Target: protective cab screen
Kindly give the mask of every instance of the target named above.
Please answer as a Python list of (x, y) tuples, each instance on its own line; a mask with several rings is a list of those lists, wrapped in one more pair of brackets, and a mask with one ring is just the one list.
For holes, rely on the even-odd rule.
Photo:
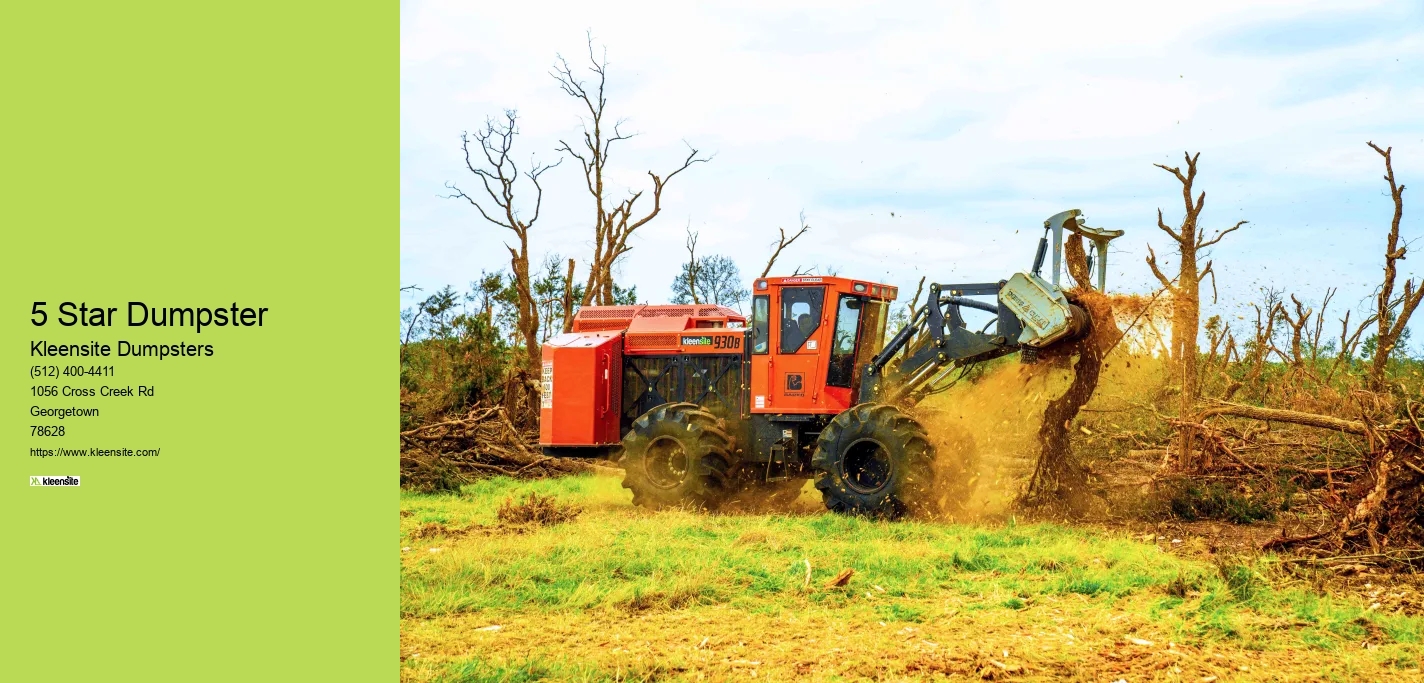
[(780, 353), (795, 353), (815, 332), (819, 326), (824, 298), (824, 287), (786, 287), (781, 290), (781, 330)]
[(765, 295), (753, 296), (752, 327), (752, 336), (751, 351), (755, 354), (764, 354), (768, 352), (769, 340), (769, 297)]
[(856, 344), (859, 330), (860, 314), (864, 302), (858, 297), (843, 294), (839, 299), (836, 317), (835, 331), (832, 343), (827, 375), (827, 384), (831, 386), (846, 387), (852, 386)]

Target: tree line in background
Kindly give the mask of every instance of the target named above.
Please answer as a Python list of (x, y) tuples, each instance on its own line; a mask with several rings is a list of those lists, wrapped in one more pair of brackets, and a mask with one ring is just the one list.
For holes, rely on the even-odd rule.
[[(1128, 326), (1150, 328), (1139, 340), (1156, 340), (1131, 353), (1146, 353), (1167, 363), (1168, 376), (1151, 405), (1138, 406), (1171, 432), (1161, 462), (1185, 476), (1202, 476), (1230, 463), (1265, 476), (1240, 453), (1282, 445), (1260, 440), (1273, 423), (1368, 436), (1363, 463), (1342, 469), (1329, 465), (1311, 470), (1350, 479), (1353, 489), (1336, 499), (1351, 503), (1331, 541), (1337, 550), (1366, 536), (1375, 552), (1393, 524), (1424, 529), (1424, 455), (1416, 408), (1424, 380), (1419, 362), (1408, 358), (1409, 322), (1424, 296), (1424, 286), (1398, 273), (1408, 248), (1400, 233), (1405, 186), (1395, 180), (1391, 149), (1368, 144), (1381, 157), (1394, 210), (1385, 241), (1382, 279), (1364, 316), (1348, 311), (1334, 321), (1326, 317), (1336, 290), (1328, 287), (1316, 307), (1305, 297), (1275, 289), (1263, 289), (1252, 320), (1239, 330), (1217, 315), (1201, 320), (1203, 288), (1210, 281), (1213, 303), (1217, 293), (1210, 250), (1248, 223), (1244, 220), (1212, 231), (1199, 223), (1207, 197), (1198, 187), (1198, 155), (1185, 154), (1183, 166), (1156, 165), (1175, 179), (1184, 209), (1173, 225), (1159, 208), (1155, 226), (1170, 239), (1167, 257), (1176, 257), (1175, 269), (1167, 266), (1150, 245), (1146, 262), (1161, 286)], [(509, 269), (480, 275), (464, 293), (447, 286), (401, 312), (401, 397), (403, 429), (480, 405), (502, 405), (518, 429), (536, 425), (540, 346), (556, 334), (570, 331), (574, 315), (582, 306), (635, 304), (638, 293), (617, 283), (618, 266), (632, 249), (628, 239), (662, 213), (665, 186), (692, 166), (712, 160), (692, 147), (669, 172), (648, 171), (646, 185), (618, 194), (605, 180), (617, 144), (630, 138), (622, 120), (607, 119), (607, 59), (596, 57), (590, 36), (586, 80), (560, 55), (551, 73), (557, 87), (578, 103), (581, 137), (560, 142), (555, 163), (516, 162), (518, 112), (510, 110), (460, 138), (469, 191), (449, 181), (450, 198), (468, 203), (482, 222), (508, 232)], [(590, 254), (582, 260), (552, 253), (533, 263), (528, 244), (543, 203), (542, 177), (569, 158), (578, 163), (590, 201)], [(670, 285), (672, 303), (725, 305), (740, 310), (749, 297), (748, 282), (728, 255), (698, 253), (699, 234), (689, 224), (686, 230), (687, 259)], [(1079, 292), (1090, 292), (1081, 240), (1075, 234), (1065, 245), (1070, 274)], [(761, 277), (767, 277), (785, 250), (810, 230), (803, 213), (798, 230), (780, 229)], [(923, 277), (914, 295), (892, 314), (891, 327), (906, 324), (924, 292)], [(1308, 439), (1289, 443), (1299, 459), (1319, 445)], [(1222, 422), (1226, 418), (1263, 422), (1265, 431)], [(814, 273), (797, 266), (793, 274)]]
[[(1336, 335), (1327, 334), (1327, 315), (1335, 290), (1327, 289), (1318, 307), (1305, 304), (1297, 295), (1270, 288), (1262, 289), (1250, 329), (1236, 330), (1218, 315), (1200, 323), (1201, 288), (1210, 278), (1213, 263), (1204, 255), (1225, 236), (1247, 224), (1241, 221), (1208, 237), (1196, 221), (1204, 207), (1205, 193), (1195, 190), (1198, 156), (1185, 157), (1185, 169), (1158, 165), (1178, 179), (1183, 195), (1183, 216), (1176, 227), (1167, 225), (1159, 210), (1157, 227), (1170, 237), (1179, 260), (1176, 274), (1166, 275), (1149, 245), (1148, 265), (1163, 285), (1155, 297), (1166, 320), (1143, 319), (1145, 326), (1164, 325), (1153, 334), (1161, 346), (1153, 351), (1173, 363), (1179, 414), (1191, 414), (1201, 404), (1203, 384), (1218, 384), (1228, 367), (1240, 370), (1223, 398), (1243, 397), (1268, 379), (1272, 363), (1295, 368), (1295, 375), (1330, 383), (1346, 376), (1359, 376), (1369, 388), (1385, 387), (1390, 359), (1405, 359), (1411, 334), (1407, 324), (1423, 296), (1413, 279), (1398, 283), (1397, 264), (1407, 250), (1398, 236), (1403, 187), (1394, 181), (1389, 151), (1376, 148), (1385, 158), (1394, 210), (1386, 244), (1385, 279), (1374, 298), (1374, 311), (1352, 323), (1353, 312), (1345, 310)], [(505, 371), (522, 371), (550, 337), (570, 329), (573, 315), (589, 300), (587, 282), (570, 279), (572, 260), (555, 253), (546, 255), (535, 269), (484, 272), (462, 292), (448, 286), (401, 311), (403, 386), (413, 395), (445, 396), (419, 412), (440, 414), (479, 403), (503, 400), (506, 388), (528, 386), (528, 375), (506, 382)], [(669, 286), (671, 304), (721, 304), (741, 311), (749, 298), (749, 282), (727, 255), (697, 253), (698, 232), (687, 228), (687, 258)], [(1175, 458), (1185, 470), (1202, 467), (1200, 450), (1192, 447), (1198, 436), (1186, 426), (1179, 431)], [(798, 230), (780, 230), (761, 277), (768, 276), (784, 250), (810, 230), (803, 213)], [(920, 305), (925, 281), (922, 277), (912, 297), (897, 304), (889, 322), (892, 332), (907, 323), (911, 312)], [(638, 303), (637, 288), (620, 286), (615, 279), (608, 282), (611, 305)], [(446, 363), (431, 363), (431, 355), (456, 359)], [(816, 271), (797, 266), (794, 275)], [(1199, 338), (1209, 346), (1205, 352), (1197, 347)]]

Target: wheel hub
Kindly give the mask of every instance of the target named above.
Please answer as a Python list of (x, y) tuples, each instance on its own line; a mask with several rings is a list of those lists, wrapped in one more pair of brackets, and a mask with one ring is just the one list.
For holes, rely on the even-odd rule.
[(860, 493), (875, 493), (885, 488), (890, 481), (892, 470), (892, 462), (888, 451), (880, 442), (867, 438), (856, 441), (848, 447), (842, 464), (844, 479), (851, 488)]
[(664, 436), (656, 439), (648, 446), (644, 461), (648, 481), (657, 488), (670, 489), (679, 486), (686, 478), (691, 462), (686, 451), (676, 439)]

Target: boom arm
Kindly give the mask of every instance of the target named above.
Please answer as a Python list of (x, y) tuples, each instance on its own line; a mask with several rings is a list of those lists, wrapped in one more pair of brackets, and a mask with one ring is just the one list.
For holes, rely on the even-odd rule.
[[(1105, 291), (1108, 243), (1123, 232), (1087, 227), (1081, 211), (1074, 209), (1055, 214), (1044, 222), (1045, 234), (1039, 243), (1031, 271), (996, 283), (931, 285), (927, 304), (912, 313), (909, 323), (864, 367), (858, 401), (894, 402), (906, 397), (919, 398), (944, 387), (943, 381), (952, 370), (1022, 350), (1027, 361), (1038, 348), (1080, 338), (1088, 332), (1090, 320), (1086, 312), (1066, 300), (1059, 286), (1063, 248), (1063, 231), (1073, 232), (1093, 242), (1096, 253), (1087, 257), (1090, 272), (1096, 255), (1098, 291)], [(961, 306), (996, 314), (993, 333), (968, 330), (961, 314)], [(1051, 284), (1040, 276), (1052, 234), (1052, 265)], [(995, 296), (993, 304), (968, 297)]]
[[(997, 301), (993, 304), (969, 298), (975, 296), (998, 296), (1005, 282), (942, 285), (931, 283), (928, 302), (912, 314), (910, 321), (864, 368), (859, 401), (895, 402), (905, 397), (929, 394), (954, 368), (1006, 355), (1020, 348), (1016, 341), (1022, 330), (1022, 323), (1005, 305)], [(994, 333), (968, 330), (961, 313), (962, 306), (997, 314)]]

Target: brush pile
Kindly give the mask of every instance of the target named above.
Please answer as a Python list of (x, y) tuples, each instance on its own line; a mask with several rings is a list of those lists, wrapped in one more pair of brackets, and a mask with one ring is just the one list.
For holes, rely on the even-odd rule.
[[(1332, 505), (1333, 521), (1319, 532), (1302, 536), (1277, 538), (1266, 544), (1267, 549), (1294, 548), (1303, 553), (1336, 559), (1368, 561), (1383, 565), (1417, 565), (1424, 561), (1424, 432), (1420, 425), (1420, 407), (1406, 400), (1402, 417), (1386, 425), (1366, 419), (1358, 421), (1335, 420), (1333, 424), (1310, 424), (1314, 426), (1364, 436), (1368, 445), (1359, 474), (1348, 481), (1342, 494)], [(1302, 418), (1297, 423), (1309, 424)]]
[(400, 484), (402, 488), (426, 492), (458, 490), (460, 486), (480, 477), (500, 475), (527, 478), (593, 471), (596, 466), (577, 460), (546, 457), (538, 451), (536, 431), (516, 429), (503, 406), (485, 407), (476, 405), (465, 416), (424, 425), (401, 433)]

